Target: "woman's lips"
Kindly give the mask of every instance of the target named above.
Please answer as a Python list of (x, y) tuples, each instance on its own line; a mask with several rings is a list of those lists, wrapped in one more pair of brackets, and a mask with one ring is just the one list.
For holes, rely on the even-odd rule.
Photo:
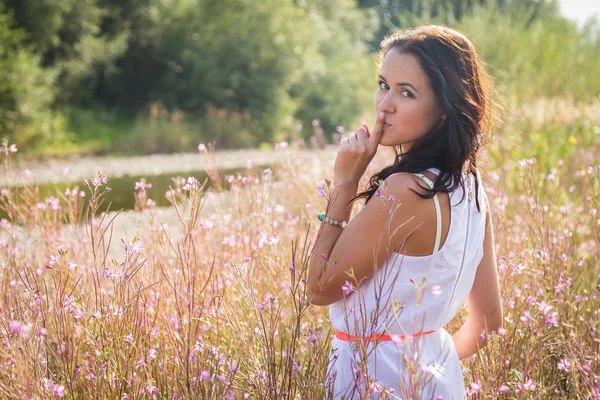
[(392, 126), (392, 125), (386, 122), (384, 122), (383, 127), (385, 128), (391, 126)]

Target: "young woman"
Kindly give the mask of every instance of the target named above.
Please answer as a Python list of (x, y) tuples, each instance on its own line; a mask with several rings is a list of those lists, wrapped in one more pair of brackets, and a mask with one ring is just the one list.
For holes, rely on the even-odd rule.
[[(477, 167), (479, 151), (490, 125), (489, 85), (474, 46), (462, 33), (444, 26), (425, 26), (387, 36), (381, 45), (378, 84), (374, 101), (376, 120), (371, 130), (366, 123), (352, 135), (342, 139), (334, 166), (333, 187), (325, 214), (318, 216), (323, 222), (309, 262), (308, 287), (313, 305), (329, 306), (330, 318), (337, 335), (333, 340), (328, 373), (329, 398), (465, 399), (465, 390), (460, 360), (476, 353), (485, 343), (484, 330), (495, 331), (502, 327), (503, 313), (500, 297), (490, 209)], [(371, 177), (367, 190), (357, 195), (358, 183), (380, 145), (392, 147), (396, 156), (393, 163)], [(453, 337), (444, 329), (466, 301), (469, 317)], [(359, 213), (349, 222), (352, 202), (361, 198), (367, 199)]]

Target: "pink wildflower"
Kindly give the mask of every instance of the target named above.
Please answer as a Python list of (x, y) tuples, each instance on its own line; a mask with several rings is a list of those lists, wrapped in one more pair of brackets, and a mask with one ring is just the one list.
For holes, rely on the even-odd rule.
[(9, 323), (9, 327), (12, 332), (16, 333), (20, 331), (22, 327), (22, 324), (19, 322), (14, 320)]
[(53, 388), (53, 395), (56, 397), (64, 397), (64, 386), (56, 384), (55, 384)]
[(563, 358), (563, 359), (559, 361), (558, 366), (559, 369), (562, 370), (567, 371), (570, 365), (570, 363), (567, 358)]
[(546, 315), (553, 307), (548, 304), (543, 300), (537, 304), (540, 311), (544, 315)]
[(28, 339), (30, 335), (32, 327), (33, 326), (31, 322), (23, 325), (22, 324), (21, 330), (21, 334), (24, 339)]
[(380, 391), (380, 390), (377, 385), (376, 383), (372, 383), (370, 386), (370, 391), (373, 393), (379, 393)]
[(238, 367), (238, 362), (236, 361), (234, 362), (228, 366), (229, 371), (232, 372), (236, 372)]
[(525, 383), (523, 387), (527, 390), (532, 390), (536, 389), (536, 385), (533, 382), (531, 378), (529, 378)]
[(556, 326), (554, 327), (558, 326), (558, 322), (556, 318), (558, 313), (559, 312), (552, 312), (548, 317), (545, 323), (547, 325)]
[(158, 352), (157, 352), (156, 348), (151, 348), (148, 354), (148, 356), (149, 358), (156, 359), (157, 357)]
[(590, 366), (586, 364), (587, 365), (583, 365), (582, 369), (586, 374), (590, 372), (591, 372), (591, 368)]
[(342, 287), (343, 292), (347, 295), (353, 291), (353, 287), (351, 283), (347, 281), (346, 281), (344, 285)]
[(533, 382), (531, 378), (528, 378), (526, 382), (523, 385), (519, 384), (517, 388), (517, 393), (522, 393), (530, 390), (534, 390), (536, 389), (536, 385)]
[(151, 394), (154, 394), (159, 392), (159, 389), (153, 384), (148, 384), (146, 387), (146, 391)]

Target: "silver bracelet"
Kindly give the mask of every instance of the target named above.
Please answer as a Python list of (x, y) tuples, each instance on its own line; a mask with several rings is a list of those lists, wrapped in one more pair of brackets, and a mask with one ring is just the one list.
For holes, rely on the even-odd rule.
[(332, 225), (337, 226), (341, 228), (345, 228), (347, 224), (347, 222), (343, 220), (336, 220), (328, 217), (323, 213), (319, 213), (318, 215), (318, 219)]

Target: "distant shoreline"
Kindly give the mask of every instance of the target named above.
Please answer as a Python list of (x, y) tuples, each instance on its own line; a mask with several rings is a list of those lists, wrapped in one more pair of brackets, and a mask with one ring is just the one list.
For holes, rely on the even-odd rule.
[[(211, 154), (189, 153), (157, 154), (151, 155), (124, 157), (94, 156), (65, 159), (30, 161), (20, 163), (25, 165), (11, 166), (10, 180), (16, 185), (22, 185), (25, 181), (26, 170), (31, 171), (31, 178), (37, 184), (53, 183), (82, 180), (96, 175), (98, 171), (106, 174), (109, 180), (113, 177), (130, 176), (149, 176), (163, 174), (176, 174), (207, 169), (211, 167)], [(302, 150), (290, 148), (268, 151), (254, 149), (217, 151), (215, 154), (216, 168), (221, 169), (238, 168), (246, 166), (249, 159), (255, 165), (268, 165), (278, 162), (284, 161), (290, 157), (305, 157), (328, 152), (328, 150)], [(8, 182), (5, 173), (0, 173), (0, 186), (7, 186)], [(68, 167), (68, 175), (64, 176), (61, 172)], [(335, 157), (335, 150), (330, 154)]]

